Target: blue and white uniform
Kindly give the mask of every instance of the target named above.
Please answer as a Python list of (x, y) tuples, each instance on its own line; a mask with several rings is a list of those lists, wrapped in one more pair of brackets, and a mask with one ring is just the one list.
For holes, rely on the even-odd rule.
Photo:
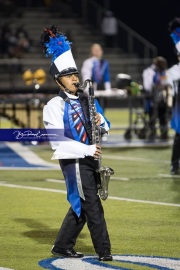
[(96, 57), (91, 57), (87, 59), (83, 62), (83, 64), (81, 70), (82, 81), (84, 81), (88, 79), (92, 80), (93, 84), (94, 90), (111, 90), (110, 72), (109, 69), (109, 63), (107, 60), (103, 59), (99, 59)]
[(180, 63), (179, 63), (175, 65), (174, 65), (168, 70), (170, 75), (170, 77), (173, 82), (173, 103), (172, 112), (171, 126), (175, 131), (175, 135), (172, 150), (171, 163), (172, 169), (177, 170), (178, 170), (179, 166), (180, 156)]
[(180, 134), (180, 63), (174, 65), (168, 70), (169, 74), (170, 77), (173, 82), (173, 90), (172, 92), (174, 101), (173, 104), (173, 110), (172, 115), (171, 126), (176, 132)]
[[(54, 151), (55, 149), (52, 159), (64, 160), (65, 159), (74, 159), (73, 167), (67, 169), (66, 166), (63, 166), (63, 161), (61, 161), (61, 167), (64, 174), (65, 179), (67, 187), (67, 198), (71, 205), (74, 211), (79, 215), (81, 210), (80, 203), (80, 198), (85, 199), (82, 188), (82, 184), (79, 171), (79, 160), (88, 156), (93, 156), (96, 150), (96, 145), (90, 145), (89, 138), (83, 122), (89, 123), (88, 114), (84, 114), (82, 108), (80, 101), (78, 97), (67, 93), (68, 98), (69, 97), (71, 105), (63, 100), (60, 96), (55, 97), (48, 102), (44, 107), (43, 114), (43, 118), (44, 124), (46, 129), (55, 129), (64, 130), (64, 140), (61, 135), (61, 141), (51, 141), (51, 146)], [(102, 109), (96, 100), (96, 111), (101, 114), (101, 126), (108, 132), (110, 124), (108, 120), (104, 117)]]
[[(67, 198), (71, 205), (71, 206), (62, 224), (54, 244), (57, 247), (65, 249), (73, 248), (76, 242), (78, 236), (87, 221), (95, 251), (98, 255), (106, 249), (111, 250), (111, 245), (104, 215), (104, 211), (98, 194), (97, 185), (97, 175), (96, 171), (97, 161), (94, 160), (93, 156), (96, 150), (96, 145), (90, 145), (90, 138), (88, 133), (86, 124), (90, 122), (88, 100), (87, 96), (83, 95), (82, 98), (73, 95), (67, 94), (70, 101), (69, 103), (64, 101), (60, 96), (55, 97), (48, 102), (43, 111), (43, 120), (46, 129), (59, 129), (64, 130), (64, 138), (61, 137), (61, 141), (51, 141), (51, 145), (54, 152), (52, 159), (58, 159), (66, 182), (67, 190)], [(101, 124), (105, 129), (108, 132), (110, 124), (103, 114), (103, 111), (96, 100), (95, 104), (97, 112), (101, 114)]]

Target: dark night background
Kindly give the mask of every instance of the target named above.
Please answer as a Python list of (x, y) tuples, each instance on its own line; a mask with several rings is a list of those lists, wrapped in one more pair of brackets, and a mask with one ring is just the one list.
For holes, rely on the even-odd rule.
[[(158, 54), (166, 58), (170, 66), (178, 61), (173, 50), (174, 46), (168, 31), (168, 25), (171, 20), (175, 17), (180, 17), (180, 0), (157, 0), (147, 1), (140, 0), (132, 1), (134, 0), (129, 1), (113, 0), (109, 0), (108, 3), (110, 8), (114, 13), (114, 15), (133, 29), (158, 48)], [(104, 6), (105, 0), (97, 0), (95, 1)]]
[[(180, 17), (180, 0), (119, 0), (92, 0), (99, 4), (106, 9), (112, 10), (115, 16), (116, 17), (138, 33), (139, 34), (158, 48), (158, 54), (166, 58), (168, 62), (169, 66), (170, 66), (178, 61), (174, 52), (174, 45), (169, 33), (168, 29), (168, 25), (171, 20), (175, 17)], [(61, 4), (65, 3), (69, 5), (74, 7), (74, 9), (82, 9), (81, 5), (83, 0), (51, 0), (52, 2)], [(30, 3), (34, 6), (41, 6), (46, 0), (28, 0), (24, 1), (20, 0), (13, 0), (12, 2), (18, 6), (22, 6), (26, 5)], [(7, 1), (0, 0), (0, 6)], [(93, 19), (93, 9), (92, 11), (92, 21)], [(61, 15), (61, 9), (60, 12)]]

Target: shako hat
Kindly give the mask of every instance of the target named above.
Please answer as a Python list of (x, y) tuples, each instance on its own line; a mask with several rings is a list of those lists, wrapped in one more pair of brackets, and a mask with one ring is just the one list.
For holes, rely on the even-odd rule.
[(175, 45), (175, 47), (178, 55), (180, 52), (180, 18), (175, 17), (169, 24), (169, 29), (170, 35)]
[(66, 36), (63, 33), (59, 32), (59, 31), (56, 25), (53, 25), (49, 28), (44, 28), (44, 30), (41, 35), (40, 40), (40, 42), (42, 46), (45, 53), (46, 57), (52, 56), (52, 61), (51, 66), (49, 72), (51, 76), (55, 79), (59, 77), (68, 75), (73, 74), (77, 74), (79, 73), (76, 66), (71, 50), (71, 45), (72, 43), (68, 41)]

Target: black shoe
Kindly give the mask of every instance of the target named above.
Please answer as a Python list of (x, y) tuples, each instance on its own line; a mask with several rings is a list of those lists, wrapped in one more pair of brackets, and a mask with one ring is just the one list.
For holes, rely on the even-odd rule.
[(109, 249), (105, 249), (104, 251), (99, 254), (99, 261), (112, 261), (113, 259)]
[(57, 256), (61, 256), (69, 258), (80, 258), (84, 256), (85, 255), (79, 252), (75, 252), (75, 250), (73, 248), (67, 249), (58, 248), (57, 246), (53, 246), (51, 252), (53, 255)]
[(178, 174), (179, 168), (175, 166), (171, 166), (171, 170), (170, 171), (171, 175), (177, 175)]

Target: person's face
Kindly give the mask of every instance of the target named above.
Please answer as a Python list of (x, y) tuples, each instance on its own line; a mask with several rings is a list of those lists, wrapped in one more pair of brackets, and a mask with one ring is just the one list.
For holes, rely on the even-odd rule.
[[(77, 91), (77, 87), (73, 84), (78, 83), (79, 83), (79, 79), (78, 74), (70, 74), (72, 75), (68, 75), (60, 77), (59, 79), (65, 87), (66, 88), (72, 92), (72, 94), (74, 94), (75, 95)], [(62, 88), (63, 88), (60, 84), (59, 86)]]
[(103, 51), (102, 49), (101, 46), (97, 45), (94, 45), (93, 47), (92, 45), (91, 51), (91, 55), (96, 57), (100, 59), (101, 57), (102, 59)]

